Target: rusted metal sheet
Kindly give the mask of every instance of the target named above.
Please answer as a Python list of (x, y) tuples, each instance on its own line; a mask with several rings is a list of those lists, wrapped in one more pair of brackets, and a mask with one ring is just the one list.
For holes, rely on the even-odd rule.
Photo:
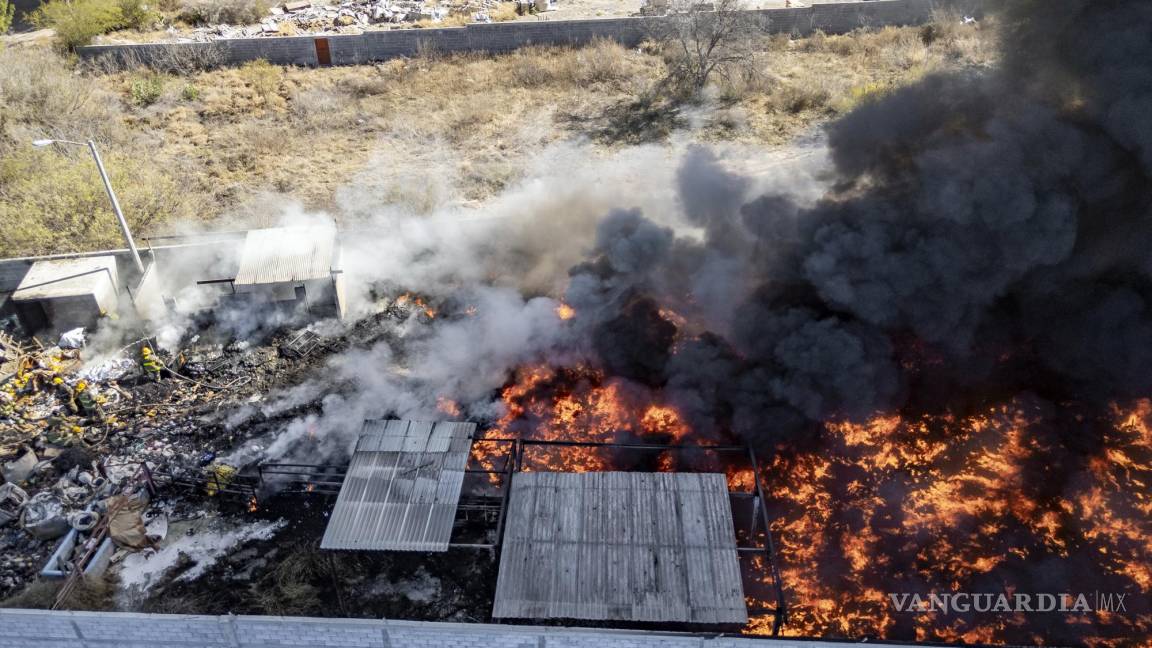
[(332, 63), (330, 50), (329, 39), (325, 38), (316, 38), (314, 42), (316, 50), (317, 62), (318, 66), (330, 66)]

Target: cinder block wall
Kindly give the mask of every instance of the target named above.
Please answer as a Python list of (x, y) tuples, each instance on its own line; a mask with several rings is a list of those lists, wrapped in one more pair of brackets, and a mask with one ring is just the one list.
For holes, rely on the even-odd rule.
[[(658, 22), (665, 18), (630, 18), (562, 21), (549, 20), (470, 25), (455, 28), (373, 31), (358, 35), (319, 36), (329, 41), (331, 62), (336, 65), (357, 64), (415, 55), (425, 49), (443, 52), (481, 51), (504, 52), (528, 45), (573, 45), (587, 43), (597, 38), (611, 39), (629, 47), (639, 44)], [(811, 7), (749, 11), (767, 32), (806, 35), (818, 30), (839, 35), (861, 27), (921, 24), (929, 20), (936, 9), (951, 9), (968, 13), (979, 13), (983, 0), (874, 0), (863, 2), (820, 4)], [(318, 64), (314, 36), (219, 40), (212, 43), (183, 43), (87, 46), (77, 49), (82, 58), (108, 57), (124, 61), (148, 61), (166, 50), (218, 48), (226, 64), (234, 65), (258, 59), (284, 65), (314, 66)]]
[[(847, 648), (847, 643), (707, 635), (603, 629), (352, 619), (330, 619), (262, 616), (208, 616), (0, 609), (0, 648), (428, 648)], [(876, 648), (898, 648), (890, 644), (876, 643)]]

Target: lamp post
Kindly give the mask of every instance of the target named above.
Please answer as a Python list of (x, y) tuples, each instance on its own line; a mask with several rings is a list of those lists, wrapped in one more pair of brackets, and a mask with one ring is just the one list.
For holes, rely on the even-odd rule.
[(121, 208), (97, 149), (93, 141), (89, 139), (86, 143), (66, 140), (48, 139), (40, 139), (32, 142), (33, 146), (40, 148), (55, 144), (85, 146), (89, 149), (95, 161), (110, 201), (114, 212), (119, 222), (122, 233), (138, 270), (142, 275), (145, 270), (128, 225)]

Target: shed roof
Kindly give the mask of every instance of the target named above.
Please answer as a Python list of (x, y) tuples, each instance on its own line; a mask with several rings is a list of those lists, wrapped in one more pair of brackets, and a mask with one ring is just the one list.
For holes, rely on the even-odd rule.
[(724, 474), (606, 472), (602, 473), (515, 473), (512, 483), (493, 614), (494, 618), (551, 618), (619, 620), (651, 622), (745, 623), (747, 618), (728, 489)]
[(115, 256), (100, 256), (34, 261), (12, 295), (13, 301), (22, 301), (91, 295), (99, 293), (110, 285), (113, 292), (117, 290), (117, 272)]
[(321, 544), (324, 549), (447, 551), (463, 481), (475, 424), (462, 422), (425, 422), (390, 420), (366, 421)]
[(331, 273), (336, 245), (336, 229), (332, 226), (303, 226), (260, 229), (247, 231), (241, 254), (239, 269), (234, 280), (234, 284), (267, 284), (292, 282), (329, 277)]

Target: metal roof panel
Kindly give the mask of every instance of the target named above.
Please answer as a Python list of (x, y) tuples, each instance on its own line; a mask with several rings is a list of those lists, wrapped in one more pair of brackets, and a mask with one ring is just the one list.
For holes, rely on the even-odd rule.
[(391, 421), (366, 421), (321, 544), (324, 549), (447, 551), (471, 445), (471, 437), (476, 427), (475, 423)]
[(331, 277), (336, 245), (336, 230), (334, 226), (307, 226), (303, 227), (283, 227), (251, 230), (247, 232), (242, 250), (240, 263), (234, 283), (241, 285), (284, 283)]
[(619, 620), (652, 622), (745, 623), (747, 618), (727, 482), (723, 474), (605, 472), (601, 473), (515, 473), (512, 480), (493, 614), (493, 618), (554, 618)]

